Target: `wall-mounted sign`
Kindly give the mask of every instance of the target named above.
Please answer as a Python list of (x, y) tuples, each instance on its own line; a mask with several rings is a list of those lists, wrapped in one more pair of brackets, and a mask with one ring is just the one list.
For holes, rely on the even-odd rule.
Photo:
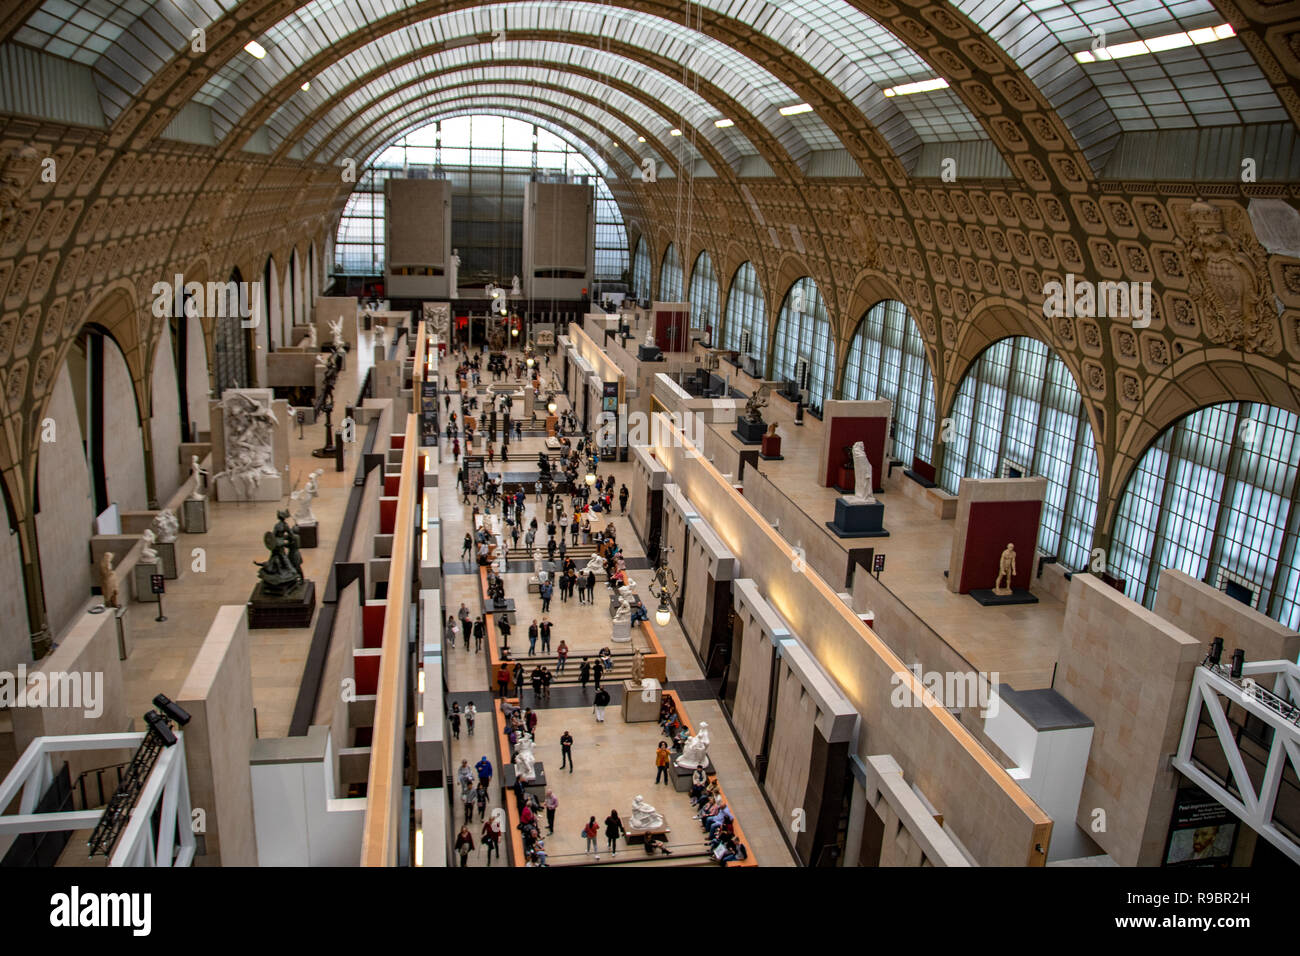
[(618, 382), (604, 382), (602, 386), (602, 399), (601, 410), (604, 412), (618, 412)]

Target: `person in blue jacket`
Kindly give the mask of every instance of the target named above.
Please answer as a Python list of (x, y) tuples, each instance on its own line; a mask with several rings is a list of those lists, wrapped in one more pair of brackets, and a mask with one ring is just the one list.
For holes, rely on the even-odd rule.
[(493, 767), (486, 755), (483, 755), (480, 760), (475, 766), (480, 780), (485, 784), (490, 782), (493, 772)]

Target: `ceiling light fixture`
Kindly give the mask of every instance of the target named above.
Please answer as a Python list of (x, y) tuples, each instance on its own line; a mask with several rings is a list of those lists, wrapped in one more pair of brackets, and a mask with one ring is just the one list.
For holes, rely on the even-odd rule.
[(255, 40), (251, 40), (244, 46), (244, 50), (259, 60), (266, 56), (266, 51), (264, 47)]
[(733, 120), (725, 118), (716, 120), (714, 124), (716, 128), (729, 128), (735, 125)]
[(645, 143), (647, 139), (643, 136), (638, 136), (638, 142), (641, 143)]
[(670, 129), (670, 135), (676, 137), (680, 137), (682, 134), (681, 130), (676, 128)]
[(933, 79), (898, 85), (884, 90), (884, 96), (893, 97), (899, 95), (907, 95), (947, 88), (950, 84), (942, 77), (937, 77)]
[(1111, 60), (1160, 52), (1190, 46), (1215, 42), (1235, 36), (1235, 29), (1229, 24), (1225, 23), (1217, 26), (1166, 35), (1114, 45), (1100, 45), (1094, 50), (1079, 51), (1073, 55), (1078, 63), (1091, 63), (1103, 60)]
[(778, 110), (781, 116), (791, 116), (811, 112), (813, 108), (807, 103), (801, 103), (795, 105), (783, 107)]
[(304, 92), (310, 90), (310, 81), (305, 81), (300, 88)]

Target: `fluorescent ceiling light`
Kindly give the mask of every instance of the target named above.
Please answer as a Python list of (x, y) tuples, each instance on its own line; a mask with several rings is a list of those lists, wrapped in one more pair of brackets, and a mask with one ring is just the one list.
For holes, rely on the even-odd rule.
[(682, 135), (681, 129), (674, 128), (670, 130), (670, 136), (678, 137)]
[(258, 59), (263, 59), (266, 55), (266, 50), (255, 40), (251, 40), (245, 45), (244, 49), (253, 56)]
[(898, 85), (884, 90), (884, 96), (889, 97), (900, 95), (907, 95), (947, 88), (950, 84), (942, 77), (937, 77), (933, 79)]
[(734, 121), (725, 118), (723, 119), (716, 120), (714, 124), (716, 128), (729, 128), (734, 126)]
[(1095, 50), (1079, 51), (1074, 56), (1078, 63), (1090, 63), (1102, 60), (1111, 60), (1166, 51), (1193, 45), (1202, 45), (1235, 36), (1235, 31), (1230, 24), (1225, 23), (1217, 26), (1176, 33), (1109, 46), (1100, 46)]
[(811, 112), (812, 108), (810, 104), (806, 103), (801, 103), (796, 105), (783, 107), (778, 110), (781, 116), (791, 116)]
[(305, 81), (300, 88), (303, 91), (308, 91), (310, 88), (310, 81)]

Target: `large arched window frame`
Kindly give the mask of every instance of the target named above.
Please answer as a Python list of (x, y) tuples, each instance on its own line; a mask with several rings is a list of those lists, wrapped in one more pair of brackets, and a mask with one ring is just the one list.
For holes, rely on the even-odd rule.
[(631, 280), (633, 296), (638, 300), (649, 300), (651, 295), (651, 263), (648, 248), (644, 237), (638, 239), (633, 259)]
[(1292, 629), (1300, 625), (1300, 415), (1273, 406), (1234, 401), (1197, 410), (1167, 429), (1144, 453), (1125, 486), (1112, 534), (1111, 573), (1124, 580), (1127, 595), (1152, 608), (1162, 568), (1174, 568), (1230, 593)]
[(719, 318), (718, 307), (718, 285), (712, 261), (707, 251), (701, 251), (697, 257), (693, 266), (689, 285), (688, 300), (691, 306), (691, 329), (701, 329), (711, 325), (716, 336)]
[(870, 308), (859, 323), (848, 350), (841, 396), (849, 400), (889, 399), (893, 407), (893, 456), (910, 467), (915, 455), (929, 461), (936, 417), (933, 382), (923, 340), (905, 305), (898, 300), (882, 300)]
[(661, 265), (659, 288), (659, 301), (666, 302), (683, 302), (682, 292), (683, 288), (683, 274), (679, 255), (674, 244), (670, 243), (665, 251)]
[(1097, 459), (1093, 434), (1077, 385), (1063, 361), (1043, 343), (1029, 337), (1011, 337), (994, 342), (976, 359), (961, 382), (950, 416), (952, 425), (942, 430), (945, 449), (938, 483), (948, 492), (957, 494), (961, 477), (988, 478), (1019, 474), (1046, 476), (1047, 484), (1037, 547), (1074, 571), (1089, 567), (1098, 493)]
[(825, 400), (832, 397), (836, 357), (830, 320), (815, 280), (806, 276), (796, 280), (786, 295), (775, 327), (772, 378), (778, 380), (795, 380), (799, 358), (808, 359), (808, 407), (819, 414)]
[[(725, 314), (723, 347), (732, 350), (755, 357), (761, 364), (765, 362), (767, 351), (767, 314), (764, 294), (758, 281), (756, 270), (751, 262), (744, 262), (736, 271), (729, 289)], [(748, 348), (746, 348), (746, 336), (748, 332)], [(760, 374), (765, 374), (765, 369), (760, 368)]]

